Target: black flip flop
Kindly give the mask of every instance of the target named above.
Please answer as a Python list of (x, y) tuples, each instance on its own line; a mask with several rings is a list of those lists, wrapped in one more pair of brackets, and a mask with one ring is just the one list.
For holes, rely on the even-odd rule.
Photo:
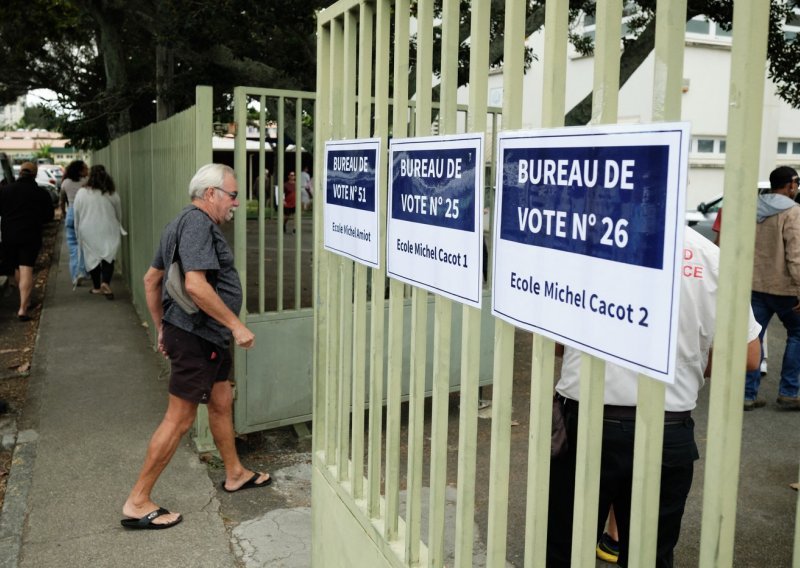
[(126, 528), (130, 529), (145, 530), (156, 530), (169, 528), (178, 524), (182, 521), (182, 517), (180, 514), (174, 522), (158, 524), (151, 522), (162, 515), (170, 514), (170, 512), (164, 508), (160, 508), (139, 519), (133, 518), (121, 519), (121, 525)]
[(31, 316), (27, 315), (20, 315), (18, 314), (17, 316), (18, 320), (22, 322), (27, 322), (32, 320)]
[(223, 490), (229, 493), (234, 493), (245, 489), (265, 487), (271, 485), (273, 480), (270, 474), (267, 474), (268, 476), (266, 480), (260, 483), (256, 482), (258, 478), (263, 474), (259, 473), (254, 473), (252, 477), (240, 487), (236, 489), (230, 490), (225, 487), (225, 481), (224, 479), (221, 485)]

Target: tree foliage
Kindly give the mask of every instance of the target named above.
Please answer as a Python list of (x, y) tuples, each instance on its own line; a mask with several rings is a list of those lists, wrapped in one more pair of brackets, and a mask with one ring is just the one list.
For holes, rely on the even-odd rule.
[[(783, 24), (789, 22), (800, 26), (800, 18), (793, 13), (800, 0), (771, 0), (770, 28), (768, 48), (770, 78), (775, 82), (779, 96), (796, 108), (800, 108), (800, 42), (792, 35), (784, 34)], [(621, 37), (620, 86), (621, 88), (645, 60), (655, 47), (656, 0), (625, 0), (627, 34)], [(733, 22), (733, 0), (688, 0), (686, 20), (703, 15), (726, 30), (731, 30)], [(591, 38), (575, 32), (576, 25), (585, 15), (594, 16), (596, 0), (569, 0), (570, 26), (570, 42), (578, 52), (589, 56), (595, 47)], [(490, 67), (500, 67), (503, 61), (505, 4), (504, 0), (492, 0), (490, 30)], [(466, 85), (469, 75), (469, 0), (461, 0), (460, 43), (459, 86)], [(527, 0), (526, 38), (544, 27), (545, 0)], [(566, 125), (586, 124), (591, 117), (592, 93), (588, 92), (582, 100), (566, 113), (565, 120)], [(441, 29), (437, 28), (434, 34), (434, 70), (439, 68)], [(537, 55), (527, 48), (525, 62), (527, 68), (537, 60)], [(436, 0), (434, 9), (437, 17), (441, 15), (442, 0)], [(415, 70), (412, 63), (412, 79)], [(416, 45), (412, 42), (412, 53)]]
[(0, 105), (34, 89), (47, 88), (57, 93), (59, 107), (66, 110), (62, 131), (79, 147), (100, 147), (110, 139), (152, 122), (156, 118), (157, 102), (173, 114), (193, 104), (196, 84), (214, 86), (216, 112), (229, 119), (231, 90), (236, 84), (313, 90), (315, 79), (315, 9), (330, 3), (326, 0), (273, 0), (266, 2), (255, 0), (143, 0), (6, 0), (4, 18), (0, 20), (0, 60), (5, 61), (0, 86)]
[[(4, 65), (0, 78), (0, 104), (5, 104), (32, 90), (44, 88), (57, 93), (61, 130), (79, 147), (99, 147), (110, 139), (192, 105), (197, 84), (208, 84), (214, 88), (217, 120), (230, 121), (230, 93), (237, 84), (313, 91), (315, 82), (315, 9), (327, 6), (332, 0), (136, 0), (4, 0), (4, 16), (0, 21), (0, 59)], [(793, 11), (800, 0), (771, 0), (769, 47), (769, 73), (783, 99), (800, 108), (800, 44), (794, 36), (784, 34), (783, 25), (788, 21), (799, 23)], [(620, 85), (624, 85), (653, 49), (655, 38), (655, 0), (626, 1), (628, 33), (622, 39)], [(732, 26), (733, 0), (688, 0), (687, 19), (703, 14), (726, 30)], [(490, 23), (490, 67), (499, 67), (503, 63), (505, 0), (492, 0)], [(461, 0), (458, 83), (465, 86), (469, 77), (470, 0)], [(544, 26), (545, 0), (527, 0), (526, 37)], [(566, 115), (566, 124), (586, 124), (591, 114), (591, 92)], [(572, 25), (586, 14), (593, 15), (595, 0), (568, 0)], [(592, 39), (573, 33), (570, 38), (577, 51), (592, 53)], [(440, 69), (441, 27), (434, 29), (434, 70)], [(410, 88), (414, 89), (416, 42), (411, 38)], [(533, 65), (538, 55), (526, 49), (526, 65)], [(435, 0), (435, 15), (441, 15), (441, 0)]]

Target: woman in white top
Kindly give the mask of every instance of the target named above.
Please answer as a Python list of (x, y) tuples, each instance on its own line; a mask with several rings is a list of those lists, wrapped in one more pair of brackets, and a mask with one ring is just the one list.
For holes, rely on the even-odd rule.
[(98, 165), (91, 168), (86, 186), (78, 191), (74, 205), (74, 216), (77, 235), (84, 258), (85, 266), (92, 278), (93, 288), (90, 293), (103, 295), (110, 300), (114, 298), (110, 285), (113, 273), (115, 257), (121, 241), (121, 201), (115, 190), (114, 182), (103, 166)]
[(84, 266), (83, 259), (75, 231), (73, 206), (78, 190), (85, 185), (88, 179), (89, 171), (88, 165), (83, 160), (73, 160), (66, 168), (61, 187), (62, 191), (62, 198), (66, 205), (65, 232), (69, 253), (69, 267), (74, 291), (81, 283), (82, 279), (86, 278), (87, 274)]

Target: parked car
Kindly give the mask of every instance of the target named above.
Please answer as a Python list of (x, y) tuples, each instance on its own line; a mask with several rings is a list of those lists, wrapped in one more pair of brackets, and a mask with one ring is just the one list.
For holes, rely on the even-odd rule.
[(52, 185), (56, 190), (60, 190), (61, 183), (63, 175), (63, 171), (60, 166), (47, 164), (42, 164), (38, 166), (37, 181), (40, 185), (47, 184)]
[[(721, 194), (707, 202), (702, 202), (698, 204), (695, 210), (686, 211), (686, 224), (713, 242), (716, 240), (716, 234), (712, 228), (719, 212), (723, 206), (723, 195)], [(770, 189), (770, 185), (768, 181), (762, 181), (757, 184), (759, 194)]]

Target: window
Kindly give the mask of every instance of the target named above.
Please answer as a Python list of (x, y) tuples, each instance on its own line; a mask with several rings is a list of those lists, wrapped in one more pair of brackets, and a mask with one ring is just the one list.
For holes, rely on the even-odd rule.
[(732, 30), (725, 30), (717, 23), (709, 20), (704, 16), (697, 16), (686, 22), (686, 32), (693, 36), (704, 36), (708, 39), (715, 39), (726, 40), (731, 38), (732, 34)]
[(697, 139), (697, 151), (700, 153), (714, 153), (714, 139)]
[(779, 140), (777, 144), (777, 153), (780, 155), (791, 155), (796, 156), (800, 155), (800, 140), (796, 139), (791, 139), (787, 140), (786, 139), (782, 140)]
[(721, 137), (699, 137), (693, 138), (692, 145), (692, 152), (699, 154), (703, 154), (708, 155), (709, 158), (714, 157), (720, 157), (724, 155), (726, 151), (726, 140)]
[(687, 22), (686, 29), (687, 32), (700, 34), (707, 35), (710, 33), (710, 23), (706, 20), (691, 19)]

